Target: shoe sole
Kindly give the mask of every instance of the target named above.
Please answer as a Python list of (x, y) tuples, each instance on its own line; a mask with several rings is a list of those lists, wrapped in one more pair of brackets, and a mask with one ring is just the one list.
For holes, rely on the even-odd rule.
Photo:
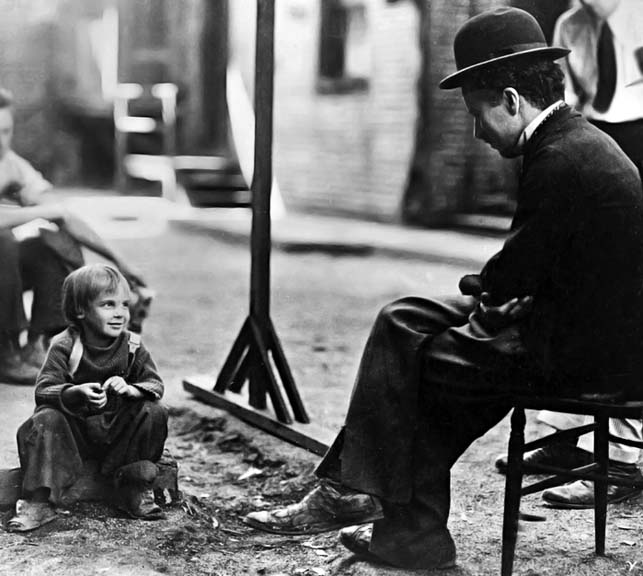
[[(548, 500), (543, 497), (544, 502), (549, 508), (558, 509), (594, 509), (594, 503), (589, 504), (565, 502), (553, 500)], [(632, 492), (624, 494), (616, 498), (608, 499), (608, 505), (622, 502), (639, 496), (642, 492), (642, 490), (637, 490)]]
[(362, 516), (349, 519), (345, 519), (341, 522), (318, 524), (299, 529), (285, 529), (275, 525), (271, 525), (256, 521), (251, 518), (243, 518), (244, 523), (254, 528), (267, 532), (280, 535), (300, 535), (317, 534), (334, 531), (353, 525), (369, 523), (382, 518), (382, 513), (378, 512), (367, 516)]
[[(375, 564), (379, 564), (389, 566), (393, 566), (389, 563), (388, 563), (369, 551), (363, 550), (359, 547), (353, 545), (349, 539), (345, 539), (340, 536), (340, 543), (349, 551), (356, 556), (361, 559)], [(426, 568), (414, 569), (407, 569), (413, 572), (429, 570), (444, 570), (454, 568), (456, 565), (456, 559), (450, 559), (436, 566)]]

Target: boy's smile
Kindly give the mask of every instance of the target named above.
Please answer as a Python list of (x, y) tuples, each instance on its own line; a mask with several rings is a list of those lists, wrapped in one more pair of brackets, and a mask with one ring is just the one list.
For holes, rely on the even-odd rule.
[(94, 300), (86, 311), (78, 316), (81, 320), (87, 342), (92, 345), (101, 346), (108, 345), (121, 334), (128, 324), (130, 316), (129, 309), (129, 300), (130, 296), (128, 288), (120, 285), (116, 292), (103, 292)]

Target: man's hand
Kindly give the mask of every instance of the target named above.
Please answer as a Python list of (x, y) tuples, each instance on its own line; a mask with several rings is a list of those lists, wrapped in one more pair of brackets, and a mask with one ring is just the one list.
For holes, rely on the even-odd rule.
[(480, 297), (480, 301), (478, 307), (481, 322), (488, 328), (495, 330), (499, 330), (508, 326), (520, 319), (528, 315), (531, 311), (533, 303), (533, 296), (527, 296), (520, 298), (514, 298), (500, 305), (494, 305), (490, 303), (491, 298), (489, 293), (483, 292)]
[(143, 394), (139, 389), (129, 384), (120, 376), (113, 376), (106, 380), (103, 385), (103, 389), (106, 393), (110, 391), (117, 395), (132, 398), (142, 398)]

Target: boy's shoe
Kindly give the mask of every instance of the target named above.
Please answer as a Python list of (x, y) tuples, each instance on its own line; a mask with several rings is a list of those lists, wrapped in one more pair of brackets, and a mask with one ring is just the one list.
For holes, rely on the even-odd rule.
[[(577, 480), (567, 484), (543, 491), (542, 498), (549, 506), (564, 509), (583, 509), (594, 508), (595, 501), (594, 496), (594, 483), (587, 480)], [(640, 495), (643, 489), (636, 486), (626, 486), (608, 485), (607, 500), (608, 504), (618, 503)], [(637, 466), (632, 464), (610, 464), (610, 473), (622, 479), (630, 479), (638, 482), (643, 481), (643, 476)]]
[[(372, 524), (365, 524), (363, 525), (350, 526), (340, 530), (339, 537), (341, 544), (354, 554), (365, 560), (376, 563), (387, 563), (369, 550), (373, 528)], [(445, 569), (455, 567), (455, 555), (450, 556), (442, 560), (435, 559), (435, 564), (424, 568), (428, 569)]]
[(20, 499), (16, 503), (16, 514), (6, 523), (6, 530), (12, 532), (26, 532), (34, 530), (56, 519), (57, 515), (55, 510), (51, 504), (47, 502), (36, 502)]
[(299, 502), (277, 510), (252, 512), (244, 518), (244, 522), (251, 526), (271, 533), (291, 535), (312, 534), (330, 531), (357, 523), (363, 523), (382, 518), (382, 508), (376, 497), (347, 490), (324, 481)]
[(138, 490), (130, 489), (127, 495), (124, 503), (118, 507), (132, 518), (144, 520), (157, 520), (166, 518), (165, 514), (155, 501), (152, 489)]

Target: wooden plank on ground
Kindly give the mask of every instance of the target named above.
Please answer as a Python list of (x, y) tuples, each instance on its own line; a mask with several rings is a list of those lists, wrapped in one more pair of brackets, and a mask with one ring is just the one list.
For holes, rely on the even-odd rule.
[(243, 395), (229, 392), (222, 394), (212, 391), (213, 378), (206, 376), (192, 376), (183, 380), (184, 389), (203, 402), (226, 411), (240, 419), (281, 439), (319, 455), (324, 455), (329, 447), (328, 440), (331, 433), (318, 426), (294, 422), (293, 424), (287, 425), (276, 420), (269, 410), (258, 410), (250, 406)]

